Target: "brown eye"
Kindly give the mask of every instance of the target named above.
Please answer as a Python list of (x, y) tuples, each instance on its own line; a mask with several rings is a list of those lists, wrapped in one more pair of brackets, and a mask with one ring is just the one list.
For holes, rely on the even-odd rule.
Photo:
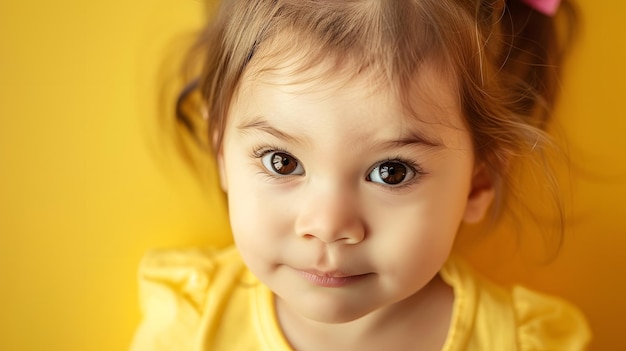
[(265, 167), (272, 173), (279, 175), (300, 175), (304, 173), (304, 171), (298, 160), (294, 157), (286, 153), (282, 152), (270, 152), (262, 157), (262, 162)]
[(412, 169), (403, 163), (395, 161), (388, 161), (380, 164), (373, 169), (367, 176), (367, 180), (377, 183), (388, 185), (397, 185), (414, 177), (415, 173)]

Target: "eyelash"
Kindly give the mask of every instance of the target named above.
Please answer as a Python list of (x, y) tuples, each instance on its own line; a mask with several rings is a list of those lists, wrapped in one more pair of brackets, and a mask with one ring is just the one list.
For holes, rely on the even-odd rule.
[(262, 146), (258, 146), (254, 148), (250, 156), (251, 157), (255, 159), (259, 159), (271, 152), (280, 152), (285, 153), (290, 155), (292, 154), (283, 148), (278, 147), (270, 145), (264, 145)]

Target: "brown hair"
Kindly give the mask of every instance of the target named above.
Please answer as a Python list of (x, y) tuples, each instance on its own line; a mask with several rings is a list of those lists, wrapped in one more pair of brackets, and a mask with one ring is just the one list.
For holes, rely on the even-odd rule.
[[(210, 140), (214, 134), (219, 148), (229, 106), (244, 72), (253, 61), (297, 56), (299, 69), (304, 70), (331, 59), (335, 70), (349, 65), (354, 74), (367, 70), (374, 70), (397, 91), (406, 107), (411, 99), (410, 85), (422, 64), (427, 60), (440, 63), (440, 68), (457, 81), (460, 106), (473, 140), (477, 159), (484, 164), (504, 189), (510, 182), (510, 164), (519, 156), (539, 152), (550, 142), (544, 131), (556, 96), (558, 69), (567, 40), (574, 24), (574, 12), (568, 1), (562, 1), (560, 12), (569, 16), (562, 17), (565, 36), (558, 36), (556, 19), (537, 12), (518, 0), (225, 0), (202, 33), (193, 51), (201, 70), (200, 75), (180, 97), (178, 105), (178, 116), (183, 125), (202, 140)], [(207, 125), (194, 122), (199, 113), (185, 113), (183, 107), (190, 91), (199, 91), (208, 121)], [(504, 195), (503, 189), (498, 189), (499, 199)]]

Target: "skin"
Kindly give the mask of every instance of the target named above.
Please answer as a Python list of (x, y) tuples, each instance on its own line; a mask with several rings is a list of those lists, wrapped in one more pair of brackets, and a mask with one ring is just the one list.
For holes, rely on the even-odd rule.
[[(482, 218), (494, 195), (489, 178), (476, 163), (471, 138), (460, 115), (453, 84), (425, 65), (416, 79), (414, 109), (419, 116), (408, 116), (395, 96), (365, 75), (350, 80), (316, 78), (314, 69), (297, 76), (286, 70), (260, 74), (245, 73), (238, 93), (231, 106), (218, 156), (222, 186), (228, 195), (230, 218), (236, 244), (250, 270), (275, 293), (277, 315), (286, 338), (296, 350), (315, 350), (325, 348), (350, 350), (391, 349), (414, 345), (420, 349), (441, 349), (448, 331), (454, 299), (453, 291), (437, 275), (449, 255), (459, 226), (463, 221), (476, 222)], [(407, 175), (399, 184), (391, 185), (383, 181), (381, 169), (385, 162), (397, 168), (405, 167)], [(290, 174), (277, 174), (273, 166), (277, 158), (290, 160)]]

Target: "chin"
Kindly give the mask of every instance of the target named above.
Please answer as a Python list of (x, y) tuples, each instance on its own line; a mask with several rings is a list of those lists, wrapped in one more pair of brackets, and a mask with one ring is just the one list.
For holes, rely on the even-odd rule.
[(315, 312), (310, 314), (309, 319), (313, 320), (320, 323), (327, 324), (343, 324), (352, 322), (359, 319), (368, 313), (343, 313), (335, 311), (325, 311), (321, 313), (318, 311), (313, 311)]

